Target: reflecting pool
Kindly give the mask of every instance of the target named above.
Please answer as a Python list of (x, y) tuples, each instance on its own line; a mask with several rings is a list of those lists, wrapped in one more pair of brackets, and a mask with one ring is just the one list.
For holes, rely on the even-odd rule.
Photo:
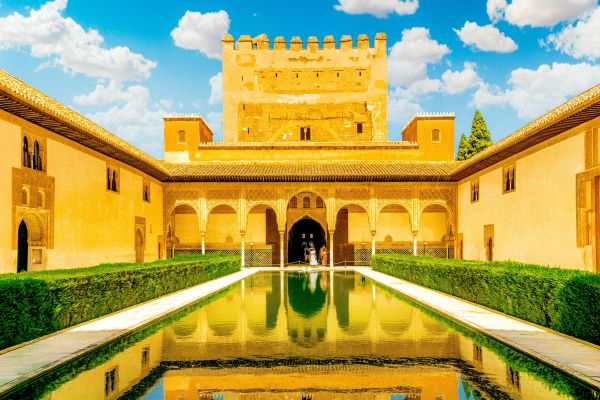
[(597, 393), (562, 374), (536, 362), (482, 335), (475, 333), (376, 284), (358, 273), (333, 271), (287, 272), (274, 271), (259, 273), (193, 306), (111, 344), (98, 349), (42, 378), (26, 384), (8, 398), (79, 399), (122, 399), (221, 400), (295, 399), (302, 400), (341, 399), (403, 400), (414, 399), (450, 400), (455, 399), (577, 399), (600, 398)]

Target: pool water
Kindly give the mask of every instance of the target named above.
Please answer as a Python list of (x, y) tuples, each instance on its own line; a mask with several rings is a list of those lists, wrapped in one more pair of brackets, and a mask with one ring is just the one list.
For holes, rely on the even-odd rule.
[(274, 272), (258, 273), (196, 305), (102, 348), (98, 349), (50, 374), (25, 385), (12, 398), (75, 399), (107, 399), (238, 400), (281, 399), (316, 400), (335, 399), (438, 400), (465, 399), (599, 399), (598, 393), (545, 366), (482, 335), (475, 333), (428, 310), (352, 271)]

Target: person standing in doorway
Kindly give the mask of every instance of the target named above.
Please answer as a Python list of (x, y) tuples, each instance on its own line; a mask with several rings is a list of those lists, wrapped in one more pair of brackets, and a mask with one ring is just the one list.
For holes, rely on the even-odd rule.
[(322, 267), (323, 266), (327, 266), (328, 256), (328, 250), (325, 244), (324, 243), (319, 252), (319, 254)]

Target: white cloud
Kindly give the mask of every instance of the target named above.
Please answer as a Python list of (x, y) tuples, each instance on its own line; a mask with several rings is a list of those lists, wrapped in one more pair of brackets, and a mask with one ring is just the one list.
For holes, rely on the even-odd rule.
[[(119, 93), (112, 94), (121, 104), (115, 105), (104, 111), (87, 114), (87, 117), (104, 127), (135, 146), (157, 158), (162, 158), (163, 142), (163, 122), (162, 118), (166, 111), (161, 108), (149, 108), (150, 93), (147, 87), (136, 85), (123, 90)], [(98, 91), (98, 86), (95, 91), (86, 96), (78, 96), (79, 102), (90, 102), (101, 97), (98, 93), (108, 90), (106, 86)]]
[(44, 66), (56, 64), (61, 66), (66, 71), (72, 73), (79, 73), (98, 78), (107, 78), (121, 81), (130, 80), (138, 80), (148, 78), (152, 69), (156, 66), (155, 62), (145, 58), (140, 54), (132, 52), (129, 48), (121, 46), (107, 48), (103, 46), (104, 39), (97, 30), (84, 28), (71, 18), (61, 15), (67, 6), (67, 0), (56, 0), (45, 3), (38, 9), (30, 9), (28, 15), (15, 13), (0, 18), (0, 49), (4, 50), (24, 46), (30, 46), (31, 55), (37, 58), (51, 58), (50, 62), (45, 62)]
[(173, 100), (171, 99), (160, 99), (158, 104), (159, 104), (160, 107), (167, 109), (171, 109), (173, 105)]
[(206, 122), (209, 126), (213, 132), (213, 141), (219, 141), (223, 140), (223, 118), (222, 113), (218, 112), (209, 112), (206, 118)]
[(495, 27), (491, 25), (480, 26), (475, 22), (466, 21), (463, 27), (459, 30), (453, 29), (464, 44), (472, 46), (482, 51), (508, 53), (515, 51), (518, 47), (512, 39), (501, 32)]
[(227, 34), (230, 24), (230, 20), (227, 12), (222, 10), (221, 11), (204, 13), (187, 11), (179, 21), (178, 25), (171, 33), (172, 38), (177, 46), (185, 49), (196, 50), (210, 58), (217, 59), (221, 59), (221, 42), (223, 35)]
[(333, 6), (336, 10), (344, 12), (348, 14), (369, 14), (379, 18), (387, 18), (391, 13), (395, 13), (399, 15), (410, 15), (415, 13), (419, 5), (419, 0), (338, 0), (339, 4)]
[(549, 35), (545, 43), (554, 46), (554, 48), (575, 58), (579, 59), (586, 58), (590, 60), (595, 60), (600, 57), (600, 7), (597, 7), (595, 10), (587, 14), (579, 21), (575, 24), (565, 27), (560, 33)]
[(417, 81), (422, 80), (427, 78), (427, 65), (439, 62), (450, 50), (445, 44), (441, 44), (430, 38), (429, 29), (421, 27), (414, 27), (416, 28), (406, 29), (402, 32), (402, 39), (394, 44), (391, 48), (388, 60), (388, 77), (390, 84), (394, 86), (409, 85)]
[(209, 83), (211, 88), (211, 91), (209, 101), (209, 105), (217, 105), (222, 103), (222, 72), (219, 72), (217, 75), (213, 76), (209, 79)]
[(477, 86), (481, 84), (481, 80), (476, 71), (475, 70), (475, 64), (471, 63), (465, 62), (463, 71), (457, 71), (447, 70), (442, 75), (442, 80), (444, 84), (444, 91), (449, 94), (456, 94), (461, 93), (469, 89)]
[(392, 93), (390, 93), (388, 104), (388, 110), (389, 116), (391, 121), (401, 124), (407, 123), (414, 114), (418, 113), (423, 111), (422, 107), (417, 103), (403, 97), (399, 97)]
[(561, 63), (553, 63), (552, 65), (542, 64), (536, 70), (521, 68), (512, 71), (509, 81), (510, 88), (504, 90), (482, 83), (473, 98), (473, 105), (483, 108), (487, 106), (508, 105), (515, 109), (519, 117), (525, 119), (531, 119), (537, 117), (570, 98), (586, 90), (600, 82), (600, 65), (593, 65), (586, 63), (573, 64)]
[(497, 22), (503, 19), (512, 24), (521, 27), (527, 26), (538, 27), (551, 27), (562, 21), (567, 21), (575, 19), (596, 6), (598, 0), (513, 0), (509, 3), (505, 0), (488, 0), (487, 5), (487, 12), (492, 22)]

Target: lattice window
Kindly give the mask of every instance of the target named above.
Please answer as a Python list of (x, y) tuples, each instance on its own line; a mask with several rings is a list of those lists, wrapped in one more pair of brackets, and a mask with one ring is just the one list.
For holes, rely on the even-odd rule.
[(431, 139), (432, 143), (440, 143), (441, 139), (441, 135), (439, 129), (433, 129), (431, 133)]
[(323, 208), (325, 207), (323, 199), (321, 197), (317, 197), (316, 200), (316, 208)]
[(479, 180), (476, 180), (471, 182), (471, 202), (475, 202), (479, 201)]
[(510, 166), (506, 167), (503, 170), (503, 192), (506, 193), (514, 191), (516, 187), (516, 172), (515, 165)]
[(311, 208), (310, 196), (305, 196), (303, 199), (303, 208)]
[(293, 196), (295, 197), (292, 197), (289, 203), (289, 208), (297, 208), (297, 197)]
[(179, 130), (177, 136), (179, 145), (180, 144), (186, 144), (186, 133), (184, 130)]

